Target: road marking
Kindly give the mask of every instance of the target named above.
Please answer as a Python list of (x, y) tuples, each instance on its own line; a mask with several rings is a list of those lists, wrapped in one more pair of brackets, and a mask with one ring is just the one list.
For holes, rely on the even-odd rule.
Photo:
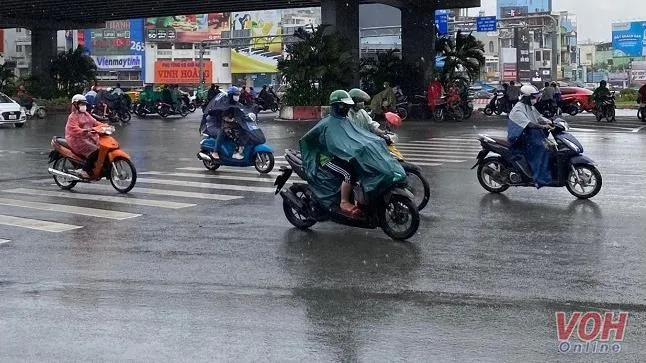
[(633, 133), (637, 133), (641, 131), (642, 129), (646, 128), (646, 126), (641, 126), (632, 130)]
[(275, 188), (263, 187), (257, 187), (234, 185), (209, 183), (195, 182), (172, 180), (157, 179), (139, 178), (137, 182), (152, 184), (170, 185), (177, 186), (181, 186), (198, 188), (213, 189), (232, 190), (239, 191), (258, 192), (271, 193), (275, 192)]
[(414, 150), (410, 152), (407, 151), (402, 153), (406, 156), (415, 156), (428, 157), (439, 156), (449, 158), (457, 158), (472, 157), (478, 153), (478, 151), (472, 151), (474, 152), (468, 151), (463, 152), (449, 151), (442, 151), (430, 150), (424, 153), (420, 153), (419, 150)]
[(468, 161), (466, 160), (447, 159), (429, 158), (405, 158), (405, 161), (407, 161), (415, 164), (419, 162), (431, 162), (450, 163), (458, 163)]
[(396, 144), (396, 146), (402, 145), (407, 146), (415, 147), (419, 147), (423, 146), (431, 148), (431, 147), (440, 148), (447, 148), (462, 149), (477, 148), (482, 147), (478, 140), (474, 140), (474, 142), (467, 144), (446, 143), (428, 142), (405, 142)]
[(182, 177), (193, 178), (216, 179), (221, 179), (239, 181), (245, 181), (260, 182), (273, 183), (276, 179), (272, 177), (262, 177), (259, 175), (256, 177), (250, 177), (230, 175), (205, 174), (187, 173), (165, 172), (150, 171), (148, 172), (142, 172), (138, 175), (148, 175), (165, 176)]
[(440, 166), (444, 164), (439, 163), (435, 163), (419, 162), (414, 162), (415, 165), (420, 166)]
[(89, 208), (65, 205), (50, 203), (45, 203), (15, 200), (4, 198), (0, 198), (0, 205), (14, 206), (16, 207), (56, 212), (73, 214), (94, 217), (118, 220), (121, 220), (133, 218), (141, 216), (141, 214), (135, 214), (101, 209)]
[[(252, 174), (256, 175), (260, 175), (254, 167), (245, 167), (247, 168), (223, 169), (219, 169), (216, 171), (212, 171), (212, 173), (224, 173), (222, 172), (231, 173)], [(206, 171), (206, 168), (192, 167), (183, 167), (181, 168), (176, 168), (176, 170), (195, 171)], [(272, 171), (272, 172), (264, 174), (269, 176), (276, 177), (283, 174), (279, 171)], [(291, 177), (291, 179), (295, 177), (301, 179), (294, 172)]]
[(76, 192), (51, 191), (23, 188), (19, 188), (15, 189), (6, 190), (3, 192), (31, 195), (66, 198), (75, 199), (96, 201), (134, 205), (147, 206), (170, 209), (178, 209), (196, 206), (196, 204), (181, 203), (175, 202), (155, 200), (141, 199), (130, 197), (123, 197), (109, 196), (95, 195)]
[(431, 152), (429, 151), (436, 152), (445, 152), (453, 154), (464, 154), (473, 155), (469, 153), (477, 154), (483, 148), (474, 148), (470, 149), (462, 148), (458, 150), (453, 151), (444, 149), (445, 150), (430, 150), (429, 148), (425, 147), (421, 147), (401, 146), (397, 145), (397, 149), (401, 151), (422, 151)]
[(0, 245), (5, 244), (9, 242), (10, 242), (10, 240), (4, 239), (0, 239)]
[[(135, 192), (138, 194), (145, 194), (167, 196), (190, 198), (201, 199), (214, 200), (227, 201), (231, 200), (242, 199), (242, 196), (216, 194), (180, 191), (164, 189), (145, 188), (137, 187)], [(99, 185), (89, 184), (84, 186), (84, 188), (89, 188), (93, 189), (98, 190), (104, 189), (105, 185)]]
[(84, 228), (81, 226), (72, 225), (66, 224), (46, 221), (2, 215), (0, 213), (0, 225), (2, 225), (18, 227), (57, 233), (77, 229)]

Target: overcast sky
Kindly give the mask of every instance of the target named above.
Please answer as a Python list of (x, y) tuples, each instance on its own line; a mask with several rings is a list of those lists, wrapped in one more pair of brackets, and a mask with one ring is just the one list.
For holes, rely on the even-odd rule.
[[(611, 23), (615, 22), (639, 20), (646, 20), (646, 0), (553, 0), (553, 11), (566, 10), (577, 14), (579, 38), (580, 43), (589, 39), (596, 41), (611, 41)], [(480, 0), (487, 15), (496, 15), (496, 0)], [(474, 9), (469, 12), (473, 15), (477, 15), (479, 9)]]

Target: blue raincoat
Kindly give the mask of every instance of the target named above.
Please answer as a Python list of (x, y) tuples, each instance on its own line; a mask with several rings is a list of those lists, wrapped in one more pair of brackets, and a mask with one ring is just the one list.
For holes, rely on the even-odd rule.
[(552, 182), (551, 155), (546, 143), (548, 132), (544, 129), (534, 127), (545, 123), (545, 119), (541, 115), (535, 108), (522, 102), (518, 102), (509, 114), (508, 129), (508, 140), (512, 146), (511, 150), (524, 156), (531, 168), (533, 181), (538, 187), (548, 185)]

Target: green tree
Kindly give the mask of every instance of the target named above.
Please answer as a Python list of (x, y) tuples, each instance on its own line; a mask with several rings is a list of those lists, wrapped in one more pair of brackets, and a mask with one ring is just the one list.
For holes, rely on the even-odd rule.
[(362, 89), (372, 95), (376, 94), (382, 90), (384, 82), (388, 82), (392, 85), (399, 85), (405, 93), (410, 93), (415, 92), (416, 85), (418, 81), (423, 75), (421, 68), (408, 63), (401, 59), (397, 54), (400, 51), (395, 49), (389, 51), (377, 53), (376, 57), (365, 57), (361, 59), (359, 70)]
[(336, 89), (347, 89), (352, 81), (349, 75), (356, 71), (357, 64), (346, 42), (335, 33), (329, 34), (324, 33), (326, 26), (322, 25), (316, 28), (310, 28), (311, 32), (299, 27), (293, 35), (300, 41), (286, 46), (287, 58), (278, 62), (278, 69), (289, 84), (284, 97), (286, 105), (299, 106), (322, 105), (327, 104), (329, 94)]
[(437, 40), (436, 45), (437, 56), (443, 56), (445, 64), (440, 73), (440, 79), (445, 85), (455, 79), (461, 79), (465, 81), (470, 82), (478, 78), (482, 68), (485, 64), (484, 45), (481, 41), (479, 41), (470, 33), (466, 35), (458, 29), (455, 39), (443, 37)]
[(5, 92), (7, 88), (10, 88), (13, 84), (15, 77), (14, 69), (6, 62), (0, 65), (0, 91)]
[(90, 83), (96, 79), (97, 67), (93, 60), (85, 54), (83, 49), (80, 45), (77, 49), (59, 53), (57, 57), (52, 61), (51, 68), (51, 75), (56, 84), (57, 92), (59, 96), (71, 97), (73, 94), (82, 93), (83, 89)]

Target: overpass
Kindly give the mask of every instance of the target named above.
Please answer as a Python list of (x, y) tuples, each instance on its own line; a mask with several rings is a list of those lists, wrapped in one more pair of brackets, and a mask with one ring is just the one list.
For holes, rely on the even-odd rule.
[(0, 5), (0, 28), (10, 28), (17, 27), (32, 29), (32, 73), (44, 76), (48, 75), (50, 60), (56, 53), (56, 30), (101, 27), (105, 21), (138, 18), (192, 14), (278, 9), (321, 6), (322, 23), (331, 25), (330, 30), (338, 32), (349, 40), (351, 48), (358, 58), (359, 54), (359, 4), (382, 3), (399, 8), (402, 13), (402, 56), (408, 60), (417, 61), (423, 58), (428, 61), (433, 58), (434, 24), (434, 10), (441, 9), (475, 7), (480, 6), (480, 0), (245, 0), (118, 0), (91, 2), (75, 0), (1, 0)]

